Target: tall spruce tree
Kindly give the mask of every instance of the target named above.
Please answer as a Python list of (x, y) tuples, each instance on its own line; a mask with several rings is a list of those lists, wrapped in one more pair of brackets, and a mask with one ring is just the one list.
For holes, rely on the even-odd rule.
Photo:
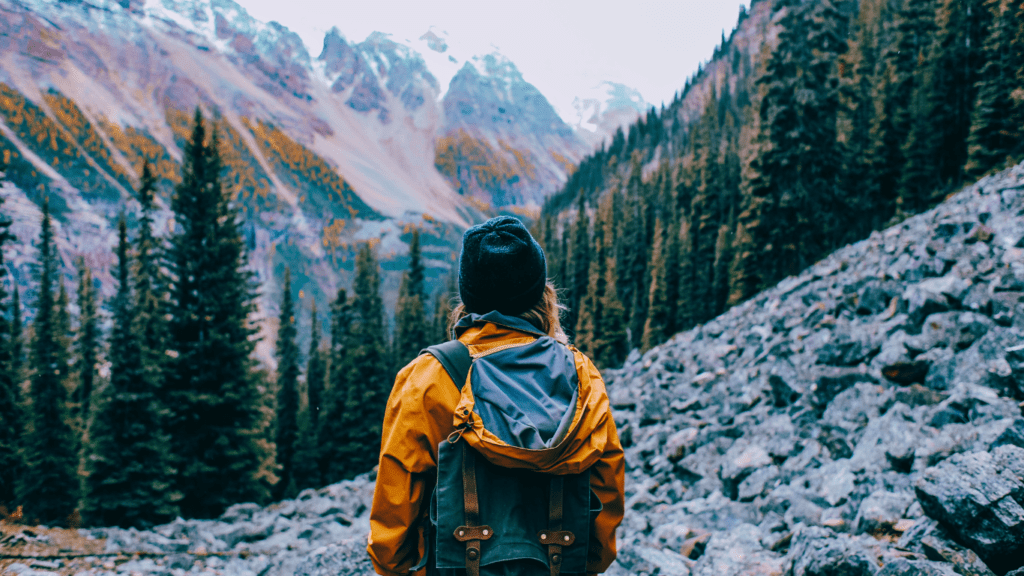
[[(4, 246), (16, 238), (10, 233), (11, 219), (4, 213), (0, 211), (0, 507), (7, 508), (14, 505), (16, 480), (19, 476), (20, 464), (18, 457), (18, 446), (22, 428), (21, 399), (19, 369), (15, 360), (17, 353), (16, 348), (20, 346), (20, 325), (15, 329), (15, 322), (9, 319), (9, 314), (18, 314), (17, 310), (9, 308), (6, 287), (7, 270), (4, 259)], [(0, 209), (3, 205), (3, 198), (0, 198)], [(13, 306), (19, 305), (16, 297)]]
[(427, 322), (425, 308), (426, 304), (425, 269), (422, 260), (419, 229), (414, 229), (410, 243), (410, 261), (409, 268), (402, 278), (395, 315), (396, 331), (394, 344), (396, 359), (396, 368), (400, 368), (415, 358), (428, 344), (429, 327)]
[(294, 497), (298, 490), (295, 481), (293, 466), (298, 436), (299, 395), (298, 390), (299, 364), (299, 349), (296, 341), (297, 333), (292, 292), (290, 268), (285, 268), (282, 301), (280, 312), (276, 354), (278, 363), (277, 374), (276, 453), (279, 470), (279, 480), (276, 492), (278, 497)]
[(569, 297), (566, 326), (575, 334), (581, 307), (587, 291), (590, 251), (590, 225), (586, 206), (585, 195), (581, 192), (579, 197), (575, 222), (572, 227), (571, 268), (572, 272), (568, 289)]
[(20, 445), (21, 471), (17, 480), (17, 501), (24, 506), (26, 520), (49, 524), (64, 524), (77, 509), (79, 485), (76, 471), (78, 463), (75, 437), (69, 424), (67, 379), (68, 373), (68, 350), (62, 347), (68, 336), (59, 334), (62, 312), (58, 310), (58, 300), (54, 294), (55, 283), (62, 283), (57, 265), (57, 254), (48, 202), (44, 198), (39, 248), (37, 313), (33, 325), (31, 369), (33, 373), (29, 392), (28, 417)]
[(176, 228), (170, 237), (166, 263), (171, 275), (168, 339), (171, 358), (166, 370), (166, 396), (170, 413), (168, 424), (176, 474), (176, 490), (182, 493), (181, 512), (188, 517), (205, 518), (218, 516), (230, 503), (265, 500), (268, 494), (261, 467), (267, 456), (260, 430), (264, 426), (259, 393), (251, 359), (256, 331), (248, 316), (254, 311), (254, 279), (250, 271), (235, 208), (222, 187), (219, 142), (216, 130), (208, 137), (201, 112), (197, 108), (191, 135), (184, 149), (181, 183), (176, 187), (172, 202)]
[(310, 317), (310, 331), (311, 335), (307, 363), (306, 378), (311, 422), (314, 433), (318, 426), (327, 374), (327, 365), (324, 351), (321, 347), (321, 326), (318, 311), (314, 300), (311, 308)]
[(93, 394), (100, 347), (101, 345), (96, 291), (93, 281), (92, 272), (81, 258), (78, 265), (79, 269), (78, 302), (80, 313), (77, 347), (78, 363), (78, 377), (79, 381), (77, 390), (80, 419), (84, 430), (89, 425), (90, 417), (91, 399)]
[(164, 370), (167, 359), (167, 280), (161, 268), (163, 254), (161, 242), (154, 236), (154, 201), (156, 179), (147, 160), (143, 167), (138, 195), (141, 208), (138, 236), (135, 243), (134, 295), (132, 332), (138, 336), (142, 371), (141, 376), (145, 381), (144, 388), (156, 394), (162, 403), (164, 399)]
[(298, 441), (293, 461), (293, 476), (296, 488), (300, 490), (320, 485), (320, 448), (318, 440), (318, 430), (324, 398), (325, 385), (327, 374), (327, 365), (325, 352), (321, 347), (321, 327), (315, 300), (312, 305), (310, 317), (310, 343), (307, 362), (306, 377), (306, 408), (300, 411)]
[(352, 304), (345, 289), (340, 289), (331, 305), (331, 336), (329, 354), (329, 368), (328, 385), (322, 402), (323, 406), (317, 430), (317, 436), (320, 449), (320, 469), (322, 482), (327, 483), (337, 482), (348, 477), (349, 467), (346, 459), (351, 438), (344, 417), (346, 412), (351, 370), (350, 352), (353, 347), (353, 340), (351, 330), (353, 312)]
[(361, 246), (356, 259), (356, 274), (353, 287), (352, 322), (349, 330), (350, 336), (348, 387), (344, 412), (341, 416), (342, 424), (348, 428), (349, 442), (342, 450), (348, 469), (344, 476), (351, 477), (375, 467), (379, 456), (384, 410), (391, 387), (391, 376), (385, 368), (385, 336), (383, 303), (380, 292), (380, 271), (371, 246), (367, 243)]
[(651, 254), (651, 261), (648, 267), (651, 275), (649, 294), (648, 312), (642, 337), (642, 349), (645, 351), (664, 341), (668, 335), (666, 330), (669, 320), (668, 297), (666, 286), (666, 267), (664, 245), (664, 225), (660, 219), (656, 223), (654, 235), (654, 242)]
[(169, 463), (169, 438), (164, 432), (157, 386), (148, 375), (142, 351), (144, 335), (137, 332), (136, 309), (131, 283), (131, 259), (124, 215), (119, 219), (118, 265), (117, 272), (118, 290), (113, 302), (113, 323), (109, 349), (110, 381), (101, 392), (89, 430), (89, 442), (86, 448), (86, 477), (84, 481), (83, 518), (89, 525), (145, 528), (169, 521), (178, 514), (177, 495), (172, 488), (173, 469)]

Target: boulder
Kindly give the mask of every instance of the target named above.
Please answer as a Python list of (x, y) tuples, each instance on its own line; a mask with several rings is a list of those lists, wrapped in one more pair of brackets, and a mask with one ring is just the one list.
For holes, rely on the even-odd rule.
[(786, 558), (793, 576), (874, 576), (878, 570), (876, 556), (859, 540), (844, 534), (838, 535), (830, 530), (817, 527), (802, 527), (795, 532)]
[(961, 576), (948, 564), (924, 560), (909, 560), (905, 558), (899, 558), (886, 564), (881, 570), (877, 572), (877, 576)]
[(915, 485), (915, 491), (925, 513), (939, 521), (956, 539), (979, 554), (992, 569), (998, 572), (1017, 568), (1024, 564), (1024, 470), (1024, 449), (1011, 445), (1002, 445), (990, 452), (975, 452), (955, 455), (936, 466), (926, 469)]
[(861, 502), (857, 515), (854, 521), (854, 528), (856, 533), (868, 533), (881, 535), (893, 531), (893, 527), (902, 519), (910, 504), (914, 501), (913, 493), (895, 492), (880, 490), (871, 494)]

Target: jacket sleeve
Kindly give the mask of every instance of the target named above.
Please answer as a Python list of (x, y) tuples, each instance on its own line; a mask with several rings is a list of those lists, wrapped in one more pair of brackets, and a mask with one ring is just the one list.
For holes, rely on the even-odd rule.
[(423, 523), (428, 521), (430, 498), (436, 472), (436, 451), (438, 443), (448, 435), (452, 428), (452, 415), (459, 398), (458, 392), (437, 360), (425, 354), (405, 367), (398, 375), (387, 404), (382, 430), (381, 452), (370, 517), (370, 532), (367, 549), (375, 569), (380, 574), (386, 576), (407, 574), (420, 563), (426, 548), (423, 536)]
[(588, 360), (587, 364), (590, 374), (591, 386), (603, 396), (600, 404), (603, 408), (601, 435), (605, 437), (605, 448), (599, 460), (591, 469), (591, 488), (601, 501), (603, 506), (602, 510), (595, 520), (587, 566), (587, 573), (602, 573), (608, 569), (616, 557), (616, 530), (624, 517), (624, 456), (603, 382), (597, 368)]

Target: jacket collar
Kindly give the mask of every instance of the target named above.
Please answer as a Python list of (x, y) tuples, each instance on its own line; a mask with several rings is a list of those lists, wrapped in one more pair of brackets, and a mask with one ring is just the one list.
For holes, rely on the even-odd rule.
[(455, 332), (457, 338), (470, 328), (489, 323), (494, 324), (512, 330), (525, 333), (539, 337), (547, 336), (529, 322), (519, 317), (504, 315), (497, 311), (492, 311), (482, 315), (474, 313), (472, 313), (460, 320), (455, 327)]

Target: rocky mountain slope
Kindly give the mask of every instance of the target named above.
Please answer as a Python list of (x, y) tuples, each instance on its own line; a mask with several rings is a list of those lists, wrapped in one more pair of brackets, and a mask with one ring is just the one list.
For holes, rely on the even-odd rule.
[[(709, 323), (677, 336), (605, 375), (627, 457), (627, 514), (619, 534), (620, 554), (611, 574), (854, 576), (1022, 574), (1024, 560), (1024, 164), (971, 186), (932, 210), (843, 249)], [(371, 574), (363, 549), (373, 477), (365, 476), (264, 508), (242, 503), (215, 521), (180, 521), (145, 532), (110, 529), (82, 531), (87, 538), (103, 539), (111, 557), (7, 564), (6, 571), (32, 576), (56, 572), (171, 574)], [(29, 550), (45, 533), (6, 537), (5, 548)]]
[[(35, 240), (42, 197), (48, 195), (61, 228), (58, 245), (66, 265), (83, 256), (109, 297), (115, 289), (109, 271), (117, 214), (126, 209), (131, 223), (138, 207), (133, 190), (145, 159), (156, 165), (165, 208), (180, 171), (181, 152), (196, 106), (217, 123), (233, 190), (245, 216), (253, 263), (263, 283), (264, 308), (273, 317), (285, 264), (292, 267), (294, 287), (324, 306), (338, 287), (348, 285), (356, 242), (374, 240), (385, 270), (384, 293), (393, 302), (405, 260), (411, 225), (423, 229), (429, 283), (442, 285), (463, 227), (510, 207), (527, 214), (558, 185), (588, 148), (510, 62), (495, 54), (467, 64), (450, 87), (440, 86), (419, 52), (378, 32), (361, 42), (347, 41), (336, 28), (327, 33), (319, 56), (310, 55), (298, 36), (279, 24), (259, 22), (231, 0), (0, 0), (0, 157), (10, 184), (3, 193), (27, 252)], [(478, 150), (486, 150), (486, 164), (500, 168), (482, 186), (464, 187), (459, 174), (479, 173)], [(33, 303), (32, 273), (17, 260), (12, 275)], [(505, 113), (519, 122), (491, 121)]]

